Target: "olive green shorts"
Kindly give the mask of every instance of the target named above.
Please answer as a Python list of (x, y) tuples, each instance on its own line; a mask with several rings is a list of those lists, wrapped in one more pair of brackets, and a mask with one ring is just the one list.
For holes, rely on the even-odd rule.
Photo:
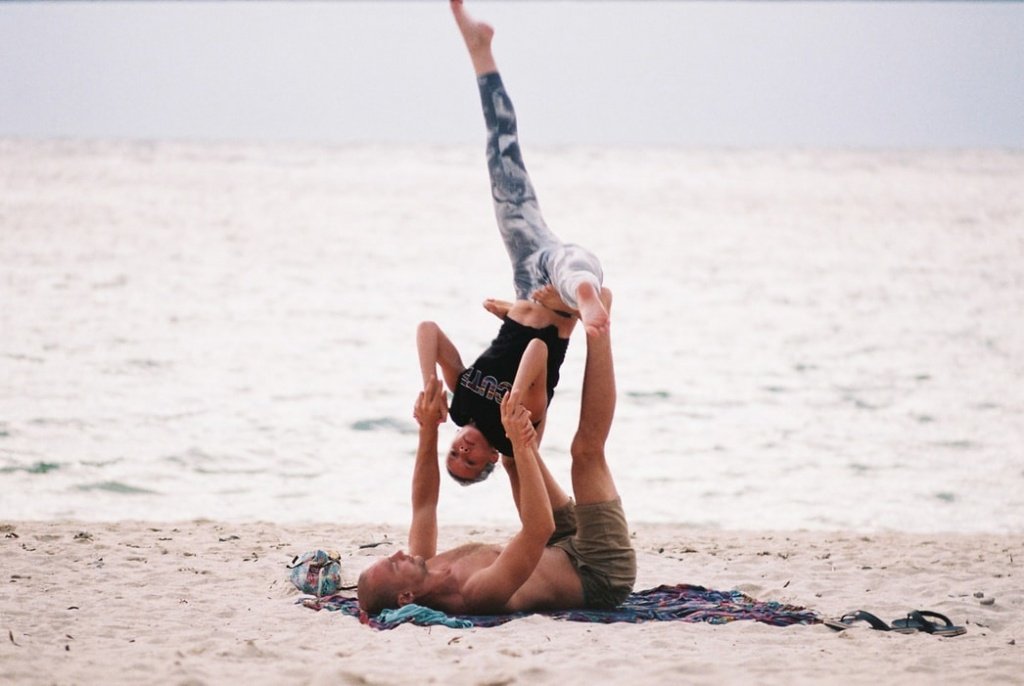
[(623, 602), (632, 590), (636, 575), (636, 556), (632, 546), (621, 500), (617, 497), (614, 501), (576, 506), (572, 502), (554, 512), (556, 531), (549, 544), (565, 551), (579, 574), (583, 590), (585, 607), (597, 609), (612, 608)]

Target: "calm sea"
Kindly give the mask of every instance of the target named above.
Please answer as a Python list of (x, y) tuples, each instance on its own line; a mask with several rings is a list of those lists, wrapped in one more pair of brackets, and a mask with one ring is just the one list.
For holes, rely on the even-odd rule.
[[(410, 410), (419, 384), (413, 330), (420, 319), (437, 320), (470, 361), (497, 332), (498, 322), (479, 306), (484, 297), (510, 297), (510, 272), (491, 214), (482, 150), (477, 147), (310, 146), (0, 140), (0, 518), (405, 522), (416, 433)], [(631, 520), (729, 528), (1021, 532), (1024, 524), (1024, 154), (993, 151), (921, 152), (765, 151), (543, 147), (526, 153), (548, 222), (564, 239), (584, 243), (600, 254), (616, 298), (612, 324), (620, 397), (608, 453)], [(568, 483), (568, 448), (577, 417), (585, 339), (576, 332), (554, 401), (543, 452), (554, 472)], [(441, 522), (513, 523), (513, 508), (500, 469), (487, 483), (466, 489), (444, 482)]]

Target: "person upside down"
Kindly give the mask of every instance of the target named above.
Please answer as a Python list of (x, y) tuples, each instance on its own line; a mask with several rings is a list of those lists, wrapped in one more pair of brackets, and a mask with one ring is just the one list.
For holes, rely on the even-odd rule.
[[(621, 501), (604, 452), (615, 411), (616, 393), (610, 330), (611, 291), (600, 287), (599, 271), (547, 269), (544, 256), (529, 257), (550, 248), (561, 255), (573, 252), (560, 243), (548, 246), (536, 206), (533, 195), (518, 155), (503, 154), (514, 144), (514, 119), (499, 79), (490, 46), (494, 29), (466, 14), (461, 0), (450, 0), (451, 9), (470, 54), (484, 98), (489, 132), (492, 128), (487, 102), (496, 103), (506, 127), (511, 120), (513, 135), (490, 134), (489, 163), (502, 236), (525, 236), (519, 241), (506, 239), (515, 268), (518, 299), (544, 280), (536, 274), (553, 274), (558, 297), (579, 313), (586, 330), (587, 349), (579, 421), (571, 447), (572, 498), (554, 480), (538, 451), (546, 402), (539, 408), (541, 419), (536, 417), (536, 378), (549, 377), (547, 345), (541, 338), (529, 339), (513, 382), (496, 401), (500, 428), (509, 445), (502, 457), (520, 520), (520, 530), (504, 545), (470, 543), (442, 552), (437, 552), (439, 481), (438, 427), (449, 413), (443, 386), (434, 373), (436, 363), (448, 374), (465, 372), (442, 333), (428, 325), (421, 325), (418, 340), (425, 384), (413, 408), (420, 431), (412, 481), (412, 516), (407, 549), (376, 561), (361, 573), (358, 582), (359, 609), (370, 614), (415, 603), (452, 614), (486, 614), (536, 610), (615, 607), (631, 593), (636, 574), (636, 561)], [(503, 328), (511, 321), (522, 327), (551, 316), (551, 291), (540, 296), (549, 306), (519, 299), (509, 307)], [(505, 202), (506, 187), (518, 188), (517, 202)], [(494, 170), (508, 166), (519, 172), (495, 174)], [(547, 319), (557, 332), (568, 327)], [(562, 280), (562, 273), (585, 275)], [(450, 452), (445, 461), (451, 471), (453, 459)], [(519, 245), (538, 246), (519, 251)], [(520, 221), (529, 214), (531, 223)]]
[(514, 387), (532, 416), (538, 436), (543, 436), (547, 410), (552, 399), (572, 331), (580, 319), (589, 336), (607, 334), (611, 318), (601, 296), (603, 273), (598, 257), (581, 246), (563, 242), (546, 226), (520, 151), (515, 111), (503, 84), (491, 51), (492, 27), (469, 17), (460, 2), (450, 4), (470, 56), (477, 79), (487, 131), (487, 159), (494, 208), (499, 230), (512, 265), (516, 300), (512, 302), (486, 300), (484, 307), (504, 321), (497, 336), (472, 365), (466, 367), (457, 348), (434, 321), (421, 322), (417, 330), (417, 346), (423, 383), (436, 376), (442, 378), (453, 395), (448, 415), (460, 427), (445, 458), (448, 473), (465, 486), (487, 478), (501, 455), (513, 456), (514, 449), (501, 424), (499, 402)]

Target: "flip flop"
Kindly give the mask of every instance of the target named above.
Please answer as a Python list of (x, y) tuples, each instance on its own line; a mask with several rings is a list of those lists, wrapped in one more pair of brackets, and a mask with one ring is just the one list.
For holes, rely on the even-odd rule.
[(892, 631), (898, 633), (916, 633), (916, 628), (890, 626), (874, 614), (861, 610), (848, 613), (837, 619), (826, 619), (823, 623), (830, 628), (837, 631), (842, 631), (852, 627), (854, 622), (861, 621), (867, 622), (872, 629), (882, 631)]
[[(966, 629), (961, 626), (955, 626), (948, 617), (936, 612), (915, 610), (908, 613), (906, 617), (894, 620), (891, 626), (916, 630), (935, 635), (947, 637), (957, 636), (966, 633)], [(927, 617), (939, 620), (942, 624), (931, 621)]]

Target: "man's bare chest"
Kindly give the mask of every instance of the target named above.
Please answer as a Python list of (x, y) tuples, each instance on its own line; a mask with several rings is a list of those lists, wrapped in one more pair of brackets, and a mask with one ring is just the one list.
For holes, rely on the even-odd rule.
[(492, 565), (500, 554), (502, 546), (494, 544), (472, 543), (460, 546), (439, 555), (449, 567), (453, 575), (460, 580), (464, 580), (477, 571)]

